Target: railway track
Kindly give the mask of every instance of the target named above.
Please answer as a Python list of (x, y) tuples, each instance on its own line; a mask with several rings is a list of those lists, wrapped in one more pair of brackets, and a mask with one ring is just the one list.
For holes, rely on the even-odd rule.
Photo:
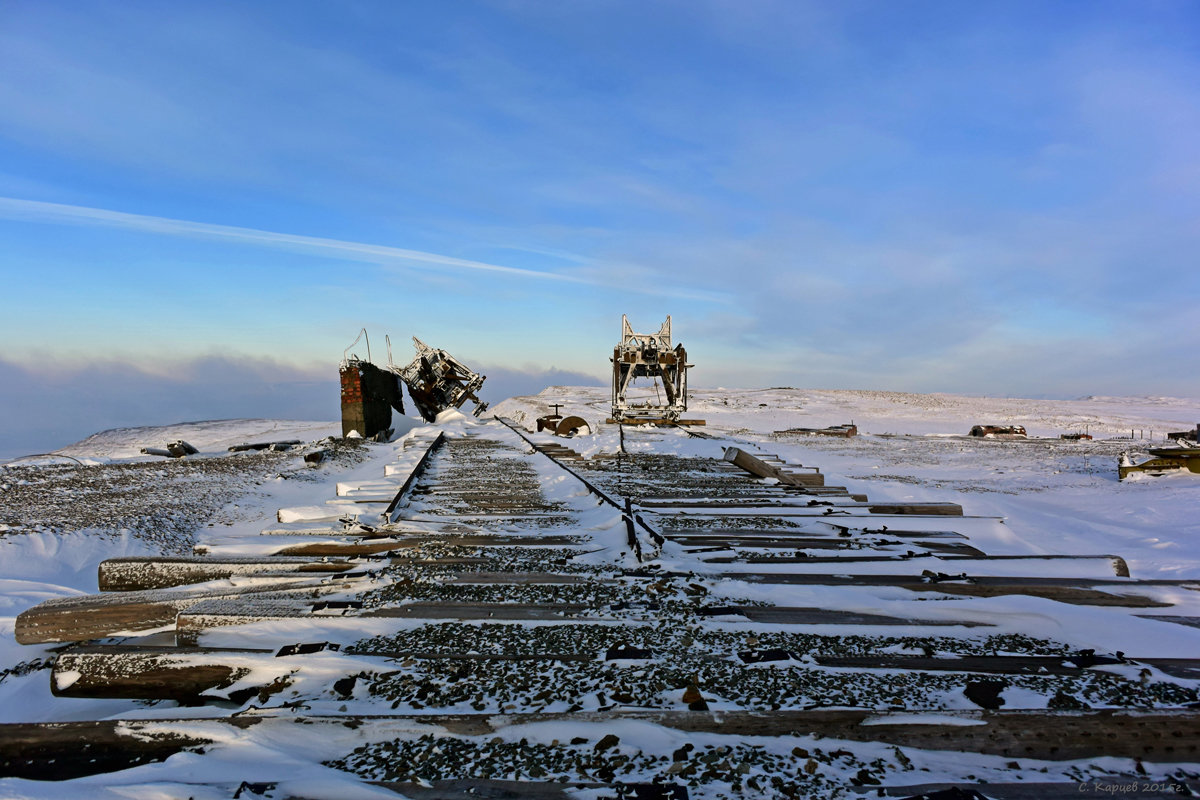
[[(311, 765), (387, 797), (825, 797), (870, 792), (899, 796), (986, 780), (990, 797), (1065, 796), (1084, 780), (1134, 781), (1147, 775), (1188, 785), (1200, 769), (1199, 660), (1157, 657), (1135, 646), (1194, 623), (1174, 610), (1196, 581), (1145, 581), (1131, 575), (1119, 555), (993, 557), (972, 543), (972, 534), (1002, 523), (948, 504), (877, 503), (826, 482), (821, 472), (709, 436), (668, 430), (608, 432), (611, 447), (586, 458), (553, 437), (531, 434), (504, 420), (470, 421), (410, 433), (377, 478), (337, 483), (335, 495), (286, 509), (256, 537), (211, 537), (191, 557), (116, 559), (101, 565), (98, 594), (44, 602), (17, 618), (18, 641), (60, 646), (49, 681), (59, 697), (126, 701), (126, 711), (106, 720), (0, 725), (0, 776), (68, 780), (132, 769), (216, 796), (324, 797), (345, 794), (298, 776), (289, 747), (302, 749)], [(171, 756), (202, 753), (212, 778), (173, 777)], [(1085, 621), (1106, 640), (1082, 641), (1068, 626)], [(238, 747), (266, 754), (252, 767), (241, 763)], [(1036, 774), (1041, 795), (1020, 794)]]

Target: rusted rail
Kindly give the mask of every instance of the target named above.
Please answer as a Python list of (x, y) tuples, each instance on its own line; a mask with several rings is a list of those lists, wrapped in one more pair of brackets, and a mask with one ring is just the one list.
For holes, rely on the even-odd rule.
[(628, 541), (639, 562), (645, 561), (645, 557), (639, 540), (636, 534), (635, 526), (640, 527), (646, 532), (657, 547), (661, 547), (665, 542), (665, 538), (645, 522), (632, 508), (632, 501), (628, 498), (623, 498), (623, 502), (619, 502), (558, 459), (541, 449), (512, 422), (504, 418), (498, 416), (493, 417), (515, 433), (535, 450), (545, 456), (562, 469), (574, 477), (603, 502), (618, 510), (626, 522)]
[(396, 509), (420, 476), (426, 469), (433, 453), (445, 443), (445, 436), (443, 432), (439, 432), (437, 436), (427, 448), (383, 513), (383, 517), (389, 522), (393, 521), (393, 515)]

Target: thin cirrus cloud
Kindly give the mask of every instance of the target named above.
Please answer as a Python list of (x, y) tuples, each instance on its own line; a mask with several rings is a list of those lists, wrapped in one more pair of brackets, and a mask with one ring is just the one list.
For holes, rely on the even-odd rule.
[(165, 235), (222, 239), (285, 249), (328, 253), (351, 259), (374, 262), (401, 261), (497, 273), (518, 277), (578, 283), (594, 283), (588, 279), (559, 273), (538, 271), (494, 264), (414, 250), (349, 241), (284, 233), (122, 212), (104, 209), (7, 197), (0, 197), (0, 214), (12, 218), (76, 224), (90, 224), (136, 230)]
[[(56, 223), (105, 226), (162, 235), (223, 240), (284, 250), (321, 253), (385, 266), (399, 262), (489, 273), (517, 278), (606, 287), (611, 286), (611, 280), (599, 269), (582, 269), (576, 274), (525, 269), (398, 247), (200, 222), (89, 207), (0, 196), (0, 217)], [(626, 287), (629, 291), (650, 295), (664, 295), (708, 302), (727, 302), (726, 296), (718, 292), (666, 290), (647, 282)], [(572, 256), (571, 260), (588, 264), (588, 259)]]

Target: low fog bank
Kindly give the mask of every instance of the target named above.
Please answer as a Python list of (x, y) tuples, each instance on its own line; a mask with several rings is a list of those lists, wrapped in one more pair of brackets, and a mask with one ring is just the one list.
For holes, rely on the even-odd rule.
[[(177, 362), (166, 372), (129, 361), (106, 361), (80, 365), (42, 364), (31, 365), (0, 359), (0, 460), (56, 450), (99, 431), (119, 427), (167, 425), (185, 421), (245, 418), (338, 420), (340, 412), (336, 367), (299, 366), (269, 359), (223, 356), (209, 356)], [(552, 368), (544, 371), (478, 366), (487, 379), (481, 394), (493, 405), (511, 396), (534, 394), (551, 384), (602, 385), (594, 376)]]

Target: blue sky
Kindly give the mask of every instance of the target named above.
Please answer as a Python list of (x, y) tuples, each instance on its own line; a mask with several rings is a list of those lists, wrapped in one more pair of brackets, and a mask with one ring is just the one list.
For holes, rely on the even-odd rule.
[(55, 446), (111, 424), (152, 424), (191, 415), (336, 415), (331, 372), (360, 327), (391, 336), (400, 361), (413, 334), (497, 375), (492, 391), (531, 391), (566, 378), (605, 380), (622, 312), (640, 329), (655, 330), (668, 312), (696, 364), (693, 386), (780, 385), (1017, 395), (1200, 395), (1200, 326), (1192, 318), (1200, 286), (1200, 6), (1193, 2), (628, 2), (58, 3), (0, 0), (0, 372), (10, 377), (0, 393), (0, 424), (0, 451)]

